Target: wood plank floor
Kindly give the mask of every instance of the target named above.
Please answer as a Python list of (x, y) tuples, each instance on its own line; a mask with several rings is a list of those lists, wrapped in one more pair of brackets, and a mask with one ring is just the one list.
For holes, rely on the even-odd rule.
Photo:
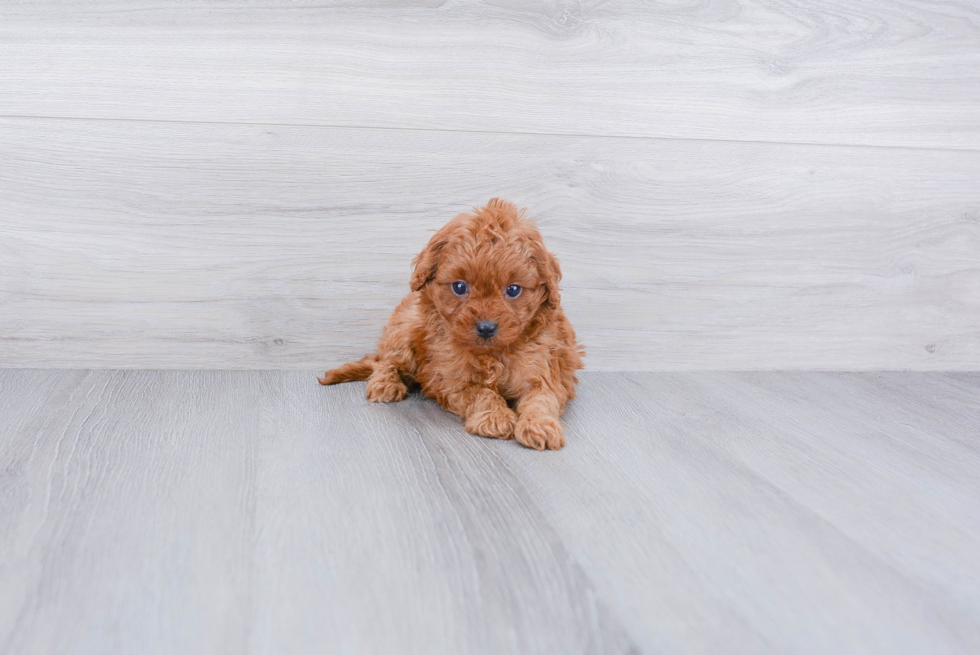
[(568, 447), (543, 454), (465, 434), (458, 420), (419, 396), (389, 407), (367, 404), (362, 383), (322, 389), (308, 372), (2, 370), (0, 379), (0, 653), (302, 653), (307, 652), (520, 653), (976, 653), (980, 648), (980, 374), (683, 373), (587, 373), (567, 416)]

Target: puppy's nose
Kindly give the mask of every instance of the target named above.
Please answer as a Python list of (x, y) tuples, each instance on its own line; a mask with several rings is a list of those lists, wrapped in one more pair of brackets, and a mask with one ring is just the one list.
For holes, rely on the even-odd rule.
[(476, 322), (476, 329), (477, 333), (481, 338), (488, 339), (494, 336), (499, 325), (495, 322), (485, 320)]

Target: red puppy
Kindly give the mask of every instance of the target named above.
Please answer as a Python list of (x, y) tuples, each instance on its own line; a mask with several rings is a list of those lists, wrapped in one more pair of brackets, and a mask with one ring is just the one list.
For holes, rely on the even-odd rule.
[(367, 398), (378, 403), (403, 400), (410, 384), (418, 384), (424, 393), (464, 420), (466, 430), (472, 434), (503, 439), (516, 438), (521, 444), (538, 450), (562, 448), (565, 434), (559, 416), (574, 393), (583, 350), (560, 306), (558, 261), (545, 248), (539, 232), (512, 203), (494, 198), (483, 208), (458, 216), (437, 232), (413, 262), (412, 292), (402, 300), (391, 317), (376, 352), (325, 373), (319, 380), (322, 385), (368, 379)]

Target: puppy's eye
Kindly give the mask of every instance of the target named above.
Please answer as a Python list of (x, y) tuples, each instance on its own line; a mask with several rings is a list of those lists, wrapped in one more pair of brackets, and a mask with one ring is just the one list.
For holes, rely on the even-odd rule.
[(522, 288), (521, 286), (515, 284), (507, 287), (505, 291), (505, 295), (509, 298), (516, 298), (521, 294)]
[(451, 286), (452, 290), (457, 296), (461, 296), (465, 295), (468, 289), (467, 284), (463, 281), (459, 280), (452, 283)]

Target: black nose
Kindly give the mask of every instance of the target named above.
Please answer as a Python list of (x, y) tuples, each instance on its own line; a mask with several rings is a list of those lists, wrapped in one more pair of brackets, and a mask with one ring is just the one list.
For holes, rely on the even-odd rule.
[(476, 324), (476, 329), (477, 333), (481, 338), (488, 339), (494, 336), (498, 327), (497, 323), (490, 321), (478, 321)]

